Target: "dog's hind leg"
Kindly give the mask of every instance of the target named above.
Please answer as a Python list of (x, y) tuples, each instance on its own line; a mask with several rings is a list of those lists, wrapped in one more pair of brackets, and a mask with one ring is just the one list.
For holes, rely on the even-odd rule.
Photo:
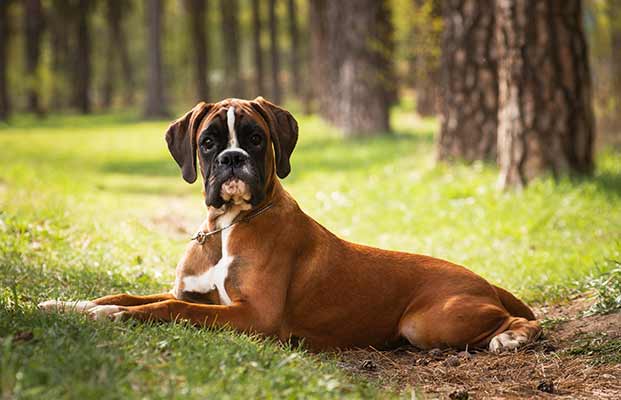
[(507, 329), (492, 336), (491, 340), (489, 342), (489, 350), (493, 352), (501, 352), (516, 349), (527, 343), (531, 342), (537, 339), (541, 333), (541, 328), (538, 322), (534, 320), (529, 320), (519, 317), (511, 317), (511, 319)]

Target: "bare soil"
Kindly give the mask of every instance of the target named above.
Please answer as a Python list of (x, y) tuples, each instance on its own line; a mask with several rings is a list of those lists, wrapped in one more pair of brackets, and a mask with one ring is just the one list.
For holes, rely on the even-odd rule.
[(612, 354), (590, 350), (589, 345), (593, 339), (599, 344), (621, 340), (621, 313), (603, 315), (585, 316), (584, 312), (589, 308), (592, 302), (583, 295), (564, 304), (539, 307), (536, 311), (538, 318), (546, 321), (543, 338), (518, 351), (499, 355), (483, 351), (475, 352), (442, 351), (438, 349), (422, 351), (412, 347), (403, 347), (390, 351), (379, 351), (370, 349), (341, 352), (338, 356), (343, 367), (356, 374), (362, 374), (390, 389), (414, 391), (412, 398), (486, 399), (538, 398), (570, 399), (621, 399), (621, 357), (612, 350)]

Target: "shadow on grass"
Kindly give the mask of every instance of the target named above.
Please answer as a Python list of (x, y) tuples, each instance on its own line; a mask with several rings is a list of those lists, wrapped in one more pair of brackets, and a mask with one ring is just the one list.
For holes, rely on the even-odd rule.
[(118, 159), (104, 163), (101, 167), (101, 171), (105, 173), (110, 173), (132, 175), (138, 175), (161, 176), (167, 177), (180, 176), (179, 170), (174, 160), (168, 157), (158, 158), (159, 159), (142, 160), (136, 159), (132, 160)]
[(594, 177), (589, 179), (585, 179), (585, 182), (593, 182), (597, 186), (598, 190), (604, 193), (609, 196), (616, 198), (621, 198), (621, 174), (615, 173), (608, 171), (597, 172)]

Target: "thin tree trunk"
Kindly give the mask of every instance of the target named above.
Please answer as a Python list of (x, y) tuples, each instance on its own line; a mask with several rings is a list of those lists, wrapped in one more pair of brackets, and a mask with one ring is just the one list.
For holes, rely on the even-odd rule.
[(281, 103), (282, 97), (280, 79), (280, 56), (278, 36), (278, 21), (276, 11), (276, 0), (269, 0), (269, 19), (270, 41), (271, 69), (272, 93), (272, 101), (277, 104)]
[(330, 109), (328, 102), (329, 97), (321, 93), (329, 93), (329, 80), (331, 75), (328, 72), (330, 66), (329, 59), (328, 37), (327, 33), (328, 29), (327, 0), (310, 0), (309, 7), (310, 47), (310, 72), (312, 84), (309, 87), (309, 97), (313, 99), (319, 112), (329, 120), (328, 114)]
[(442, 43), (442, 76), (443, 94), (441, 128), (439, 136), (437, 157), (441, 160), (461, 159), (470, 162), (476, 160), (495, 159), (498, 111), (497, 65), (494, 52), (494, 0), (445, 0), (442, 4), (445, 24)]
[(113, 99), (113, 95), (116, 78), (115, 69), (115, 64), (117, 53), (116, 49), (118, 45), (117, 40), (117, 30), (119, 27), (119, 20), (121, 13), (121, 2), (117, 1), (108, 1), (106, 11), (106, 20), (108, 32), (108, 40), (106, 44), (106, 53), (105, 64), (104, 81), (102, 91), (102, 108), (106, 109), (110, 108)]
[(500, 173), (499, 183), (502, 187), (521, 186), (542, 173), (549, 172), (556, 176), (565, 172), (587, 174), (593, 171), (594, 119), (592, 105), (588, 53), (582, 25), (582, 9), (580, 0), (497, 0), (496, 5), (497, 31), (499, 58), (499, 80), (500, 84), (498, 142)]
[(261, 15), (260, 0), (252, 0), (252, 10), (253, 32), (253, 36), (252, 40), (254, 64), (256, 89), (256, 96), (267, 96), (265, 92), (265, 81), (263, 63), (263, 49), (261, 43), (262, 26)]
[(290, 76), (292, 89), (295, 96), (300, 97), (302, 92), (301, 88), (300, 69), (300, 53), (299, 32), (296, 0), (288, 0), (288, 10), (289, 30), (289, 34), (291, 42), (290, 53), (290, 66), (291, 74)]
[(163, 75), (162, 67), (161, 46), (163, 7), (163, 0), (148, 0), (146, 12), (147, 22), (147, 48), (149, 53), (148, 58), (148, 79), (147, 94), (145, 112), (145, 117), (150, 118), (168, 117), (168, 108), (165, 101)]
[(70, 62), (70, 48), (69, 39), (73, 31), (74, 15), (74, 11), (69, 0), (54, 0), (51, 4), (48, 21), (49, 21), (49, 42), (51, 50), (51, 59), (52, 83), (49, 105), (50, 109), (58, 111), (66, 107), (72, 102), (69, 76), (77, 67)]
[(77, 7), (77, 16), (76, 33), (77, 43), (75, 89), (75, 105), (81, 113), (86, 114), (91, 113), (91, 100), (90, 96), (91, 74), (91, 49), (90, 26), (89, 16), (91, 9), (91, 4), (89, 0), (79, 0)]
[(613, 111), (614, 125), (615, 130), (621, 129), (621, 5), (618, 1), (616, 2), (611, 1), (608, 5), (610, 26), (610, 36), (611, 50), (610, 61), (612, 84), (612, 96), (614, 97), (615, 105), (615, 110)]
[(0, 120), (8, 120), (11, 111), (11, 107), (8, 86), (7, 65), (11, 32), (10, 19), (8, 11), (10, 1), (0, 2)]
[(225, 80), (225, 97), (234, 97), (243, 98), (244, 96), (240, 64), (240, 47), (239, 43), (240, 39), (239, 30), (239, 7), (238, 0), (220, 0), (221, 15), (224, 58), (224, 69), (226, 73)]
[(39, 91), (41, 85), (38, 68), (40, 59), (41, 39), (44, 28), (44, 11), (40, 0), (24, 0), (24, 16), (26, 67), (27, 105), (28, 111), (40, 114), (43, 112), (40, 102)]
[(189, 31), (192, 42), (192, 47), (194, 51), (195, 63), (194, 62), (195, 72), (196, 100), (199, 101), (203, 100), (206, 101), (210, 98), (208, 78), (208, 57), (209, 51), (205, 28), (207, 24), (207, 16), (208, 2), (204, 0), (185, 0), (185, 4), (189, 19)]

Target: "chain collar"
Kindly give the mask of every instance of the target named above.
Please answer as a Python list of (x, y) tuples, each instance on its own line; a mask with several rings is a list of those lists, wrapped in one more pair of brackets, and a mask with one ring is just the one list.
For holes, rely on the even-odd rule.
[(273, 205), (273, 203), (269, 203), (264, 206), (236, 221), (234, 221), (230, 224), (224, 227), (211, 231), (207, 232), (200, 230), (193, 236), (192, 236), (190, 240), (196, 240), (201, 246), (205, 242), (207, 238), (223, 231), (230, 228), (235, 225), (241, 222), (247, 222), (271, 208)]

